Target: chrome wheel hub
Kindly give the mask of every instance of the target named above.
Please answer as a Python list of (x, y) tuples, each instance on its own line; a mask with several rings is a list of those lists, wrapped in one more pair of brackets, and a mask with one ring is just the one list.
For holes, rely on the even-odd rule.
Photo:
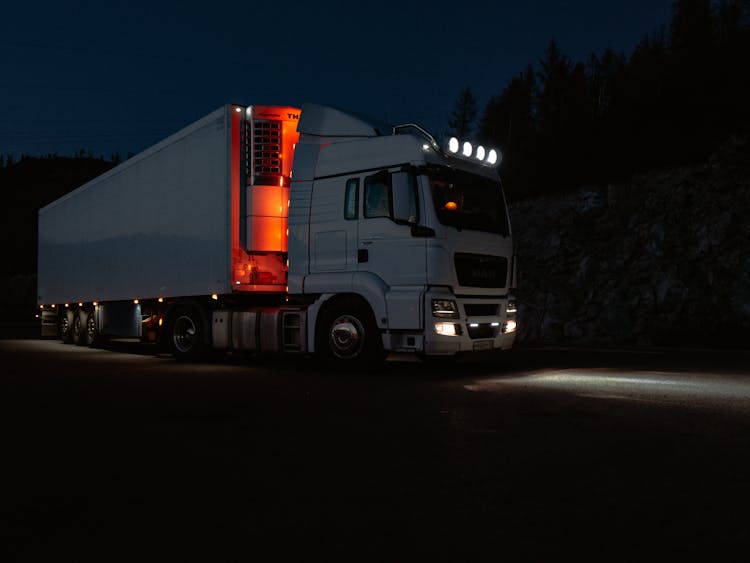
[(172, 333), (174, 346), (179, 352), (186, 353), (191, 351), (194, 347), (196, 343), (197, 330), (195, 324), (191, 318), (187, 316), (180, 316), (175, 320)]
[(355, 357), (362, 351), (365, 335), (363, 326), (357, 318), (347, 315), (342, 315), (332, 323), (329, 334), (329, 341), (331, 350), (336, 357), (346, 359)]

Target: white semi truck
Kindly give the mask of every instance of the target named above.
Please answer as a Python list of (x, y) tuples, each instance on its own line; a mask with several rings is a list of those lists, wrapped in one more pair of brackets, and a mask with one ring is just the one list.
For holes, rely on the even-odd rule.
[(516, 271), (508, 213), (497, 171), (498, 153), (452, 139), (444, 149), (418, 125), (384, 127), (325, 106), (246, 106), (231, 104), (219, 109), (45, 207), (39, 211), (38, 304), (46, 318), (54, 318), (62, 342), (89, 346), (102, 337), (134, 337), (166, 344), (178, 360), (196, 359), (213, 350), (315, 354), (330, 362), (354, 366), (381, 361), (388, 351), (413, 352), (426, 359), (476, 351), (512, 348), (516, 329)]

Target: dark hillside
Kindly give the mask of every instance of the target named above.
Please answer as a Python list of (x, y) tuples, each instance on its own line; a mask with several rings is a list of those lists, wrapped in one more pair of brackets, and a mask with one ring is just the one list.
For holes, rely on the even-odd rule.
[(736, 136), (702, 164), (666, 168), (634, 176), (631, 180), (603, 187), (586, 187), (569, 193), (515, 202), (510, 209), (519, 260), (520, 343), (651, 345), (672, 346), (749, 348), (750, 342), (750, 217), (750, 142)]
[(29, 336), (40, 334), (34, 318), (36, 311), (37, 227), (37, 216), (39, 208), (112, 168), (115, 164), (101, 159), (56, 157), (48, 158), (27, 158), (13, 165), (0, 167), (0, 192), (3, 196), (3, 204), (0, 208), (0, 235), (3, 241), (4, 258), (0, 267), (0, 334), (10, 336)]
[(17, 274), (32, 274), (36, 272), (37, 240), (37, 215), (38, 209), (115, 166), (111, 162), (93, 158), (76, 158), (55, 157), (51, 158), (25, 158), (13, 165), (0, 168), (0, 191), (4, 197), (0, 220), (0, 232), (5, 243), (5, 258), (0, 266), (0, 275)]

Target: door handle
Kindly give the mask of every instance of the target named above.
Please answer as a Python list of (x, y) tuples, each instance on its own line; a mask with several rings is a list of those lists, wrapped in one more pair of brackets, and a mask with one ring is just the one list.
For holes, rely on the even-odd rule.
[(359, 249), (358, 252), (358, 263), (362, 263), (367, 262), (369, 258), (369, 254), (367, 249)]

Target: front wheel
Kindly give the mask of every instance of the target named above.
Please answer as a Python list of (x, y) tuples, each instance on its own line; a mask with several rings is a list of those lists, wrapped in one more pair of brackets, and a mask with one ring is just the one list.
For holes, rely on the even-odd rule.
[(321, 314), (317, 329), (316, 349), (323, 362), (339, 367), (351, 367), (357, 369), (376, 367), (385, 359), (380, 332), (377, 327), (372, 313), (368, 306), (356, 299), (350, 298), (343, 298), (327, 305)]

